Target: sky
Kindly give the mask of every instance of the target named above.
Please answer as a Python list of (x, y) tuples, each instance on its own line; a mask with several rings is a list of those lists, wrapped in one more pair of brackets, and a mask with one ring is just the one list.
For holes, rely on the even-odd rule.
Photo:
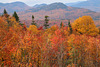
[(44, 3), (48, 4), (56, 2), (69, 3), (81, 1), (87, 1), (85, 0), (0, 0), (1, 3), (9, 3), (19, 1), (23, 2), (30, 6), (32, 6), (36, 4), (40, 4)]

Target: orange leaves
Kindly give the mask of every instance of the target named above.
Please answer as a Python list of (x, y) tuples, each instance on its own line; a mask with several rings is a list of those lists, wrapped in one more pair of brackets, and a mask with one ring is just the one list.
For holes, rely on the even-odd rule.
[(53, 37), (51, 40), (51, 41), (53, 44), (57, 44), (59, 40), (58, 39), (57, 37)]
[(56, 33), (54, 32), (59, 28), (57, 27), (59, 26), (55, 25), (45, 31), (50, 34)]
[(16, 48), (14, 47), (9, 51), (12, 53), (16, 52), (17, 48), (16, 46)]
[(84, 17), (80, 17), (80, 18), (75, 20), (72, 26), (75, 31), (76, 29), (76, 33), (77, 32), (80, 34), (85, 34), (89, 35), (94, 36), (98, 35), (99, 31), (96, 27), (93, 20), (90, 16), (82, 16)]
[(58, 44), (59, 45), (60, 43), (61, 45), (64, 40), (64, 39), (62, 35), (60, 30), (58, 30), (60, 29), (56, 30), (54, 35), (52, 36), (51, 41), (53, 44)]
[[(28, 66), (32, 67), (33, 66), (39, 67), (50, 66), (48, 67), (63, 65), (61, 66), (68, 67), (74, 67), (78, 65), (79, 65), (78, 67), (82, 66), (83, 67), (91, 67), (96, 61), (96, 63), (100, 63), (100, 36), (96, 37), (88, 36), (84, 34), (80, 34), (78, 35), (73, 33), (70, 35), (69, 36), (68, 28), (66, 27), (59, 28), (57, 25), (52, 26), (52, 27), (45, 30), (44, 31), (42, 27), (38, 28), (36, 26), (32, 25), (28, 28), (26, 26), (24, 26), (24, 31), (23, 28), (19, 24), (14, 21), (15, 20), (10, 19), (11, 22), (13, 22), (15, 23), (10, 26), (9, 26), (8, 30), (4, 30), (7, 29), (7, 24), (4, 20), (4, 24), (0, 22), (0, 24), (2, 24), (0, 28), (0, 37), (3, 37), (1, 38), (0, 39), (0, 65), (5, 64), (5, 66), (9, 66), (11, 65), (12, 67), (17, 66), (17, 67), (22, 66)], [(89, 19), (82, 17), (85, 19), (80, 18), (80, 20), (78, 20), (78, 22), (82, 22), (85, 20), (83, 19), (89, 20), (88, 24), (89, 23), (89, 27), (92, 27), (90, 26), (93, 22), (91, 20), (91, 19), (92, 18), (87, 18)], [(85, 28), (88, 29), (85, 27), (84, 26), (84, 24), (88, 25), (87, 23), (80, 23), (83, 24), (84, 30)], [(0, 21), (3, 21), (1, 17)], [(87, 66), (90, 64), (91, 64), (91, 66)], [(75, 28), (76, 29), (77, 25), (77, 23)], [(92, 32), (95, 30), (91, 30)], [(90, 20), (92, 22), (90, 23)], [(79, 31), (80, 27), (79, 29), (77, 29)], [(83, 30), (82, 28), (81, 32)], [(25, 29), (27, 28), (27, 30)], [(1, 28), (2, 27), (4, 28)], [(70, 65), (71, 64), (73, 65)]]
[(1, 17), (0, 18), (0, 42), (1, 42), (3, 38), (7, 35), (8, 27), (7, 28), (8, 23)]
[(59, 29), (55, 31), (55, 35), (60, 35), (61, 31)]
[[(66, 67), (76, 67), (78, 65), (74, 64), (70, 64)], [(80, 67), (81, 67), (81, 66), (80, 65)]]

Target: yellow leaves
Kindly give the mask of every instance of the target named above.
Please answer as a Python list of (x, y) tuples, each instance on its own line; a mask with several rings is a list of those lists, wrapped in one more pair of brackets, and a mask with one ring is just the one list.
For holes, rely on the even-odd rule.
[(82, 17), (78, 18), (80, 19), (76, 19), (72, 25), (72, 27), (75, 31), (76, 29), (76, 32), (83, 34), (85, 34), (89, 35), (94, 36), (98, 35), (99, 31), (96, 27), (93, 20), (90, 16), (84, 16)]
[(29, 25), (31, 26), (27, 29), (32, 32), (34, 33), (32, 34), (37, 34), (39, 31), (35, 25)]
[(57, 27), (59, 26), (55, 25), (45, 31), (48, 32), (46, 33), (52, 34), (59, 28)]
[[(56, 25), (55, 25), (50, 28), (45, 30), (38, 30), (36, 26), (31, 24), (27, 31), (24, 31), (19, 25), (19, 23), (15, 23), (17, 22), (12, 19), (8, 19), (12, 22), (14, 22), (14, 24), (9, 28), (9, 32), (6, 33), (8, 34), (3, 35), (5, 33), (5, 29), (7, 29), (7, 24), (4, 20), (4, 24), (0, 22), (2, 24), (3, 28), (0, 28), (1, 29), (3, 30), (4, 27), (4, 33), (1, 35), (1, 32), (0, 35), (1, 36), (5, 36), (3, 40), (0, 40), (0, 49), (4, 47), (6, 43), (7, 47), (0, 51), (0, 60), (2, 60), (2, 58), (6, 59), (5, 62), (9, 62), (7, 61), (11, 56), (11, 61), (13, 61), (13, 64), (11, 65), (17, 64), (21, 66), (30, 66), (30, 67), (37, 64), (37, 62), (39, 66), (43, 67), (42, 64), (47, 63), (48, 66), (52, 64), (58, 64), (60, 58), (60, 56), (63, 62), (64, 60), (64, 64), (66, 64), (66, 59), (68, 63), (67, 64), (73, 63), (73, 62), (75, 58), (78, 64), (83, 63), (82, 61), (81, 63), (82, 57), (86, 60), (88, 56), (89, 55), (90, 55), (90, 59), (89, 57), (88, 59), (92, 61), (97, 60), (99, 61), (100, 59), (98, 56), (96, 59), (97, 52), (99, 57), (100, 55), (100, 37), (96, 38), (97, 37), (91, 37), (86, 35), (86, 34), (95, 36), (97, 31), (98, 30), (94, 24), (94, 23), (90, 17), (83, 17), (76, 20), (73, 26), (74, 29), (76, 29), (76, 32), (81, 33), (84, 35), (80, 35), (70, 34), (69, 36), (68, 29), (69, 28), (65, 27), (60, 28)], [(1, 20), (3, 23), (2, 17)], [(74, 63), (73, 66), (75, 66)], [(68, 65), (69, 67), (71, 66), (69, 65)], [(41, 35), (40, 32), (41, 31)], [(87, 61), (88, 63), (88, 60)]]
[(63, 36), (67, 38), (69, 33), (67, 30), (63, 30)]
[(17, 23), (16, 24), (15, 23), (13, 27), (14, 27), (15, 30), (17, 28), (18, 30), (18, 23)]
[(75, 36), (76, 35), (72, 34), (68, 37), (68, 43), (72, 43), (75, 38)]
[(21, 58), (21, 49), (18, 49), (16, 52), (15, 56), (19, 61)]
[(5, 26), (6, 28), (7, 22), (5, 20), (4, 21), (2, 17), (0, 17), (0, 28), (4, 27)]
[(1, 16), (0, 18), (0, 33), (4, 31), (7, 31), (8, 30), (7, 26), (8, 24)]

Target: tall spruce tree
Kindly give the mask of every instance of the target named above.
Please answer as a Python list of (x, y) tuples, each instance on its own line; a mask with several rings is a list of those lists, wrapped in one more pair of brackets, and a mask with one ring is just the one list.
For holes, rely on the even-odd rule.
[(2, 14), (8, 14), (6, 10), (7, 9), (4, 9), (4, 13)]
[(32, 21), (31, 25), (36, 25), (35, 21), (34, 20), (34, 16), (32, 14)]
[(13, 17), (15, 17), (16, 21), (19, 22), (19, 18), (16, 12), (14, 12)]
[(50, 16), (45, 16), (45, 24), (44, 22), (45, 29), (47, 29), (49, 25), (48, 23), (49, 19), (47, 18)]
[(64, 27), (64, 25), (62, 21), (60, 24), (60, 28)]
[(60, 24), (60, 27), (62, 27), (62, 21)]
[(71, 23), (70, 25), (70, 20), (68, 20), (68, 26), (70, 30), (70, 34), (72, 34), (73, 31), (72, 30)]
[(5, 8), (2, 16), (5, 16), (7, 19), (9, 16), (7, 12)]

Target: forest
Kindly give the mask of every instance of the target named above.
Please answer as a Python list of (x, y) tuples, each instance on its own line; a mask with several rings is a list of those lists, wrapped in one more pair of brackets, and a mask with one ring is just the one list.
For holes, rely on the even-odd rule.
[(60, 26), (56, 25), (56, 24), (50, 27), (47, 26), (49, 26), (48, 21), (49, 21), (48, 16), (45, 16), (45, 21), (43, 26), (38, 27), (38, 26), (34, 20), (34, 16), (32, 16), (32, 24), (28, 27), (27, 27), (24, 22), (23, 24), (19, 22), (19, 19), (15, 11), (13, 15), (13, 16), (8, 15), (6, 11), (4, 9), (4, 13), (1, 17), (0, 15), (0, 67), (100, 67), (100, 32), (99, 28), (95, 26), (93, 19), (92, 20), (91, 16), (83, 16), (78, 18), (72, 23), (71, 24), (69, 20), (68, 22), (68, 26), (67, 26), (63, 24), (65, 23), (61, 22)]

